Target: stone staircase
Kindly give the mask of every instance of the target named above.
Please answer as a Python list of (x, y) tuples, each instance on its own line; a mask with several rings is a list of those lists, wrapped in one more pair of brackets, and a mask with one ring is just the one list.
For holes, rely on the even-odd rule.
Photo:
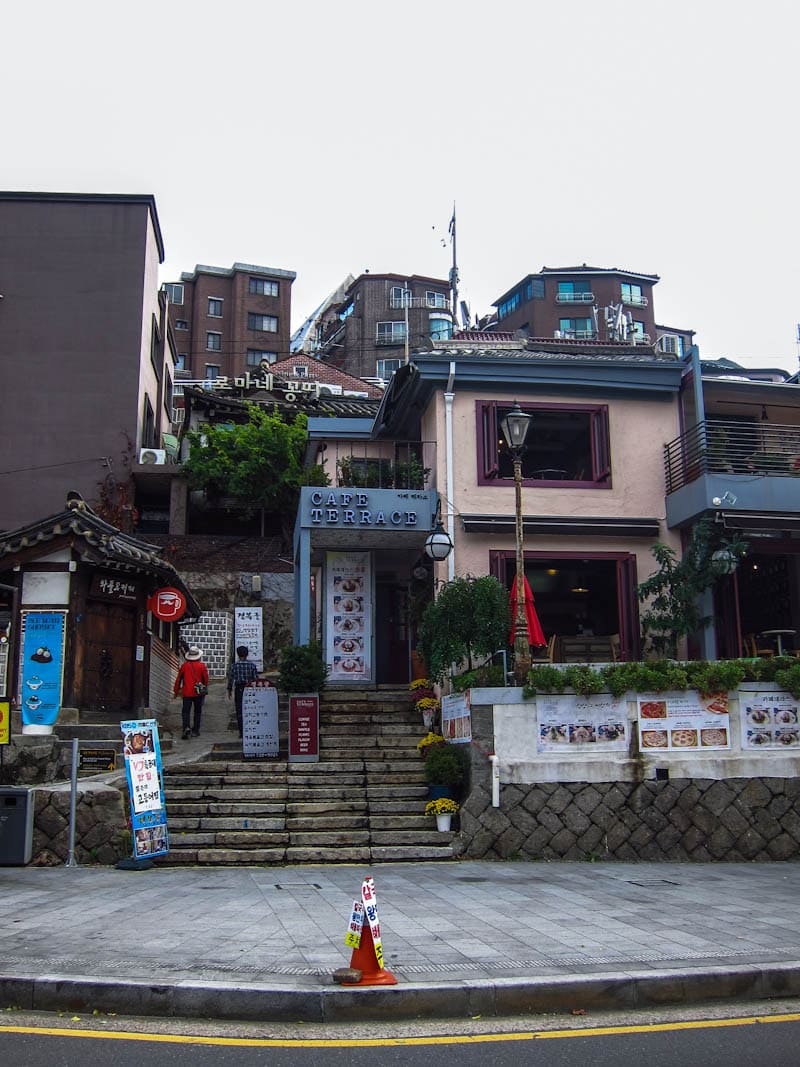
[(435, 817), (423, 815), (428, 793), (416, 744), (423, 730), (405, 689), (325, 690), (320, 705), (320, 762), (290, 764), (283, 760), (244, 761), (239, 743), (216, 743), (210, 756), (201, 762), (165, 769), (164, 776), (171, 851), (157, 862), (170, 865), (338, 863), (453, 859), (452, 834), (437, 831)]

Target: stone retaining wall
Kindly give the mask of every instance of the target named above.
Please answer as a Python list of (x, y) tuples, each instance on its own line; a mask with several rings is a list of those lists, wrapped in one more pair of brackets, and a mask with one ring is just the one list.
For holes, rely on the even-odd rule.
[(9, 744), (3, 747), (3, 765), (0, 774), (0, 784), (19, 786), (26, 786), (55, 780), (61, 774), (58, 740), (54, 735), (20, 735), (16, 734), (11, 737)]
[[(127, 830), (127, 807), (124, 794), (114, 787), (96, 783), (79, 783), (76, 810), (75, 858), (79, 864), (113, 864), (131, 853), (130, 840)], [(59, 866), (67, 860), (69, 852), (70, 789), (68, 783), (66, 787), (34, 790), (34, 821), (32, 866)]]

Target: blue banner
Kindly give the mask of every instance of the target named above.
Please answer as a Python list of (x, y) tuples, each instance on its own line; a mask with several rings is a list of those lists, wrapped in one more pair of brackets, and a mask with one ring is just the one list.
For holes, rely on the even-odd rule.
[[(23, 726), (29, 726), (50, 728), (57, 720), (61, 704), (65, 625), (65, 612), (24, 611), (23, 616), (24, 638), (23, 643), (21, 681), (21, 710)], [(51, 729), (41, 729), (39, 733), (52, 732)]]
[(130, 797), (131, 826), (134, 855), (137, 859), (165, 854), (169, 851), (169, 844), (163, 784), (162, 762), (157, 721), (153, 719), (122, 721), (120, 726), (123, 737), (123, 752)]

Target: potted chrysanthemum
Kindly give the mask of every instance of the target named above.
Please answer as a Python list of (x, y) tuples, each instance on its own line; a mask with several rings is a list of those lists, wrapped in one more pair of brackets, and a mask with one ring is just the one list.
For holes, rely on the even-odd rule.
[(451, 821), (452, 817), (459, 809), (458, 803), (452, 798), (441, 797), (430, 801), (426, 804), (425, 811), (425, 815), (435, 815), (437, 820), (437, 829), (441, 832), (448, 832), (451, 828)]

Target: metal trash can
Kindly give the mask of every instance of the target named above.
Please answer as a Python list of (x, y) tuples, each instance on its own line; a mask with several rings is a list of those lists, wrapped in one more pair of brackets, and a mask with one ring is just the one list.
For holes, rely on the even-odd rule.
[(24, 866), (31, 860), (33, 839), (34, 804), (33, 791), (26, 788), (0, 786), (0, 866)]

